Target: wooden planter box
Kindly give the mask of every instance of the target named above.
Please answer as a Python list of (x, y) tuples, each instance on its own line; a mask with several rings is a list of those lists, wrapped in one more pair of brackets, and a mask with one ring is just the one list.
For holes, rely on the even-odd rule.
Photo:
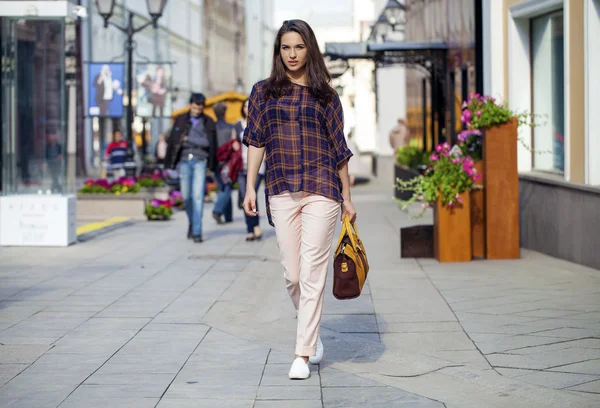
[(519, 185), (517, 159), (517, 120), (513, 118), (512, 122), (486, 129), (483, 138), (483, 158), (485, 177), (485, 206), (485, 254), (487, 259), (516, 259), (520, 257), (519, 214)]
[[(486, 257), (485, 250), (485, 192), (481, 189), (475, 189), (470, 192), (471, 220), (472, 253), (473, 258), (480, 258), (482, 259)], [(476, 184), (483, 187), (485, 186), (485, 173), (483, 161), (478, 161), (474, 166), (478, 173), (482, 175), (482, 178)]]
[(453, 207), (442, 206), (440, 197), (434, 211), (434, 250), (435, 258), (440, 262), (467, 262), (472, 260), (471, 227), (470, 196), (468, 191), (460, 195), (464, 204)]
[[(400, 179), (403, 181), (408, 181), (420, 175), (418, 171), (417, 171), (396, 163), (395, 166), (395, 175), (394, 182), (396, 179)], [(401, 191), (394, 187), (394, 194), (397, 199), (404, 201), (406, 201), (413, 197), (415, 191)], [(395, 181), (393, 186), (396, 186)]]

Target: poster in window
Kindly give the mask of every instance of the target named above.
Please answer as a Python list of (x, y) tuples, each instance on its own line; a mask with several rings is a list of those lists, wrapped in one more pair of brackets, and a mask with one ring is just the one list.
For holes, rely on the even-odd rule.
[(95, 117), (123, 117), (123, 95), (124, 73), (124, 63), (90, 63), (88, 68), (89, 78), (89, 98), (88, 115)]
[(136, 71), (137, 93), (137, 100), (136, 115), (142, 117), (170, 117), (172, 109), (171, 92), (172, 66), (168, 63), (146, 63), (142, 64), (137, 64)]

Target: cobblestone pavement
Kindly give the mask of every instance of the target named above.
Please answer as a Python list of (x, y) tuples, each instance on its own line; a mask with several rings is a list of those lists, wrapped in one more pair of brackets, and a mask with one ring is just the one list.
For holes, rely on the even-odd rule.
[(171, 222), (137, 223), (65, 249), (0, 248), (0, 407), (176, 407), (284, 408), (341, 407), (490, 408), (600, 407), (600, 272), (524, 250), (520, 261), (491, 261), (441, 265), (433, 260), (399, 259), (399, 227), (430, 220), (410, 220), (393, 202), (390, 191), (374, 185), (355, 189), (354, 200), (359, 212), (359, 229), (370, 257), (371, 271), (364, 295), (353, 301), (337, 301), (332, 297), (329, 279), (321, 331), (325, 347), (325, 359), (308, 381), (290, 381), (286, 376), (293, 357), (295, 314), (284, 287), (273, 230), (266, 225), (263, 241), (246, 243), (241, 212), (234, 223), (217, 228), (206, 209), (204, 244), (194, 244), (185, 239), (186, 221), (182, 212)]

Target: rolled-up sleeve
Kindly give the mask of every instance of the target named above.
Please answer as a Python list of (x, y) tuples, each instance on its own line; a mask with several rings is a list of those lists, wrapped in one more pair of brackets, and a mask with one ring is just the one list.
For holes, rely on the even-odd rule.
[(254, 85), (251, 92), (248, 102), (248, 111), (247, 126), (244, 133), (243, 142), (246, 146), (253, 146), (259, 148), (265, 147), (266, 141), (265, 139), (262, 107), (263, 103), (262, 93), (257, 85)]
[(343, 109), (337, 92), (335, 96), (327, 106), (327, 110), (326, 114), (327, 118), (327, 128), (335, 149), (336, 161), (338, 166), (345, 161), (350, 159), (353, 155), (350, 149), (348, 148), (344, 134), (344, 118)]

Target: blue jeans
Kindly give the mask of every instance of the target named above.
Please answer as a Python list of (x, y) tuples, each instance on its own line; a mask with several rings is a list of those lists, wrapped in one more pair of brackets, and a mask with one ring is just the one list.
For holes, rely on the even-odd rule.
[(181, 192), (185, 204), (185, 208), (192, 231), (193, 237), (202, 236), (202, 221), (204, 202), (204, 192), (206, 188), (206, 170), (207, 164), (205, 160), (197, 160), (193, 159), (188, 161), (180, 161), (180, 176)]
[(225, 185), (221, 177), (220, 173), (216, 172), (215, 175), (215, 179), (217, 183), (218, 191), (217, 199), (213, 209), (213, 212), (224, 215), (225, 222), (231, 222), (233, 219), (233, 209), (231, 197), (233, 188), (232, 184)]
[[(259, 226), (259, 216), (248, 216), (244, 210), (245, 219), (248, 233), (254, 233), (254, 227)], [(244, 172), (239, 174), (238, 179), (238, 190), (240, 197), (244, 198), (246, 193), (247, 173)], [(255, 190), (258, 191), (259, 187), (264, 176), (260, 174), (258, 174), (255, 187)], [(258, 196), (256, 202), (256, 208), (258, 212)]]

